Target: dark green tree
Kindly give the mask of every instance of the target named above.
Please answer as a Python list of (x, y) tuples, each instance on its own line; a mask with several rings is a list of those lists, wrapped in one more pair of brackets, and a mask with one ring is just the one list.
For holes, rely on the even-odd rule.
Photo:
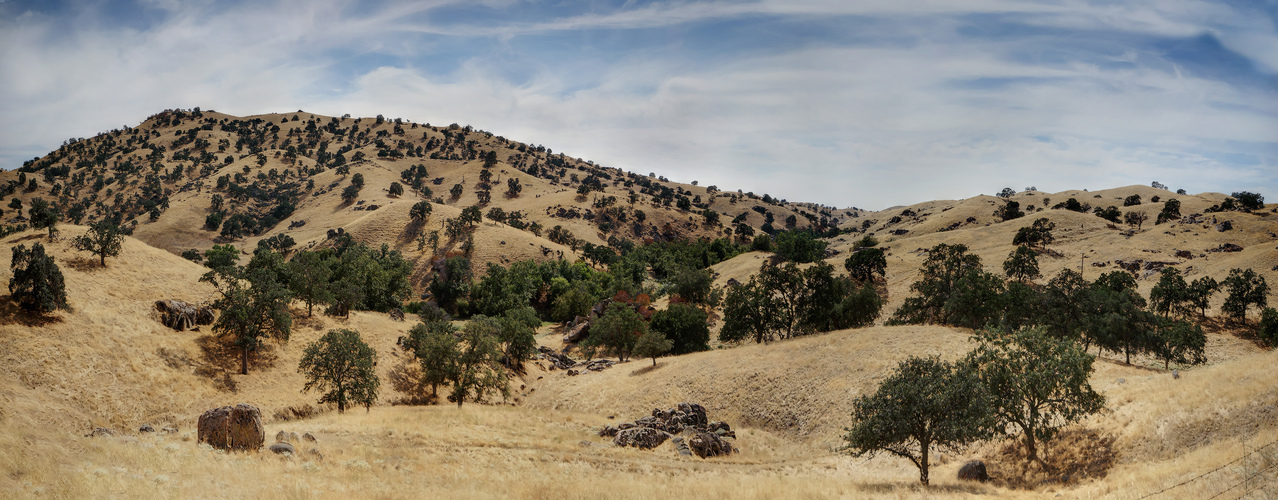
[(471, 321), (462, 329), (461, 336), (454, 355), (448, 362), (447, 372), (453, 390), (448, 398), (460, 408), (465, 400), (481, 401), (490, 393), (499, 393), (505, 398), (510, 397), (506, 372), (501, 363), (502, 354), (495, 325), (485, 321)]
[(979, 344), (966, 361), (977, 367), (977, 373), (992, 398), (997, 427), (1010, 436), (1021, 435), (1029, 461), (1038, 460), (1038, 445), (1053, 438), (1060, 428), (1102, 410), (1106, 399), (1092, 389), (1089, 383), (1094, 358), (1069, 340), (1050, 337), (1041, 328), (1029, 329), (1007, 333), (996, 330), (981, 331), (974, 335)]
[(462, 303), (469, 293), (473, 276), (469, 259), (462, 257), (451, 257), (445, 260), (443, 271), (437, 273), (432, 279), (429, 287), (436, 303), (450, 314), (456, 315)]
[(943, 307), (946, 324), (970, 328), (979, 328), (996, 324), (1001, 317), (1002, 308), (1001, 299), (1006, 286), (1000, 276), (976, 268), (969, 270), (957, 280)]
[(1137, 226), (1137, 231), (1139, 231), (1143, 225), (1143, 223), (1149, 219), (1149, 215), (1143, 211), (1128, 211), (1124, 217), (1124, 221), (1129, 225), (1133, 225)]
[(402, 185), (398, 182), (393, 181), (390, 185), (388, 191), (390, 196), (398, 197), (402, 195), (404, 191)]
[(1119, 223), (1123, 213), (1116, 207), (1110, 206), (1104, 209), (1099, 209), (1095, 212), (1097, 216), (1113, 223)]
[(811, 230), (793, 230), (777, 233), (775, 241), (775, 254), (783, 260), (799, 263), (815, 262), (823, 258), (825, 249), (829, 243), (819, 240)]
[(1037, 260), (1037, 253), (1026, 245), (1019, 245), (1008, 257), (1003, 264), (1003, 268), (1006, 276), (1011, 279), (1024, 283), (1029, 282), (1041, 277)]
[(670, 352), (677, 354), (708, 350), (709, 337), (708, 316), (704, 311), (693, 305), (681, 303), (672, 303), (666, 309), (658, 311), (653, 315), (649, 326), (651, 331), (659, 332), (672, 343)]
[(1223, 313), (1238, 321), (1245, 321), (1247, 308), (1253, 304), (1260, 308), (1266, 307), (1269, 288), (1264, 277), (1251, 269), (1244, 270), (1236, 268), (1231, 270), (1228, 277), (1222, 282), (1222, 286), (1228, 291), (1228, 295), (1221, 309)]
[(634, 350), (634, 354), (639, 357), (646, 357), (651, 358), (654, 368), (656, 365), (656, 358), (669, 351), (673, 347), (673, 342), (665, 337), (661, 331), (651, 330), (642, 335), (636, 343)]
[(1123, 203), (1124, 207), (1129, 206), (1134, 206), (1142, 204), (1142, 197), (1136, 194), (1134, 194), (1125, 198)]
[(1169, 318), (1173, 314), (1184, 316), (1189, 312), (1189, 287), (1179, 269), (1172, 267), (1165, 267), (1160, 272), (1159, 282), (1151, 290), (1149, 299), (1151, 310)]
[(930, 454), (933, 449), (955, 452), (990, 435), (995, 423), (990, 396), (970, 368), (942, 361), (937, 357), (923, 358), (911, 357), (900, 362), (896, 369), (882, 382), (874, 394), (861, 396), (853, 403), (853, 426), (846, 430), (844, 450), (855, 457), (873, 457), (878, 453), (883, 452), (910, 460), (919, 470), (920, 483), (929, 485)]
[(1265, 308), (1262, 312), (1258, 332), (1259, 337), (1270, 347), (1278, 346), (1278, 311), (1273, 308)]
[(124, 235), (121, 227), (111, 220), (104, 219), (90, 224), (88, 231), (83, 235), (76, 237), (72, 243), (73, 247), (81, 251), (87, 251), (100, 257), (100, 266), (105, 267), (105, 258), (118, 256), (122, 247)]
[(724, 324), (720, 331), (720, 341), (725, 342), (739, 342), (751, 339), (758, 343), (772, 340), (778, 323), (776, 312), (779, 306), (771, 291), (761, 284), (756, 274), (747, 283), (729, 287), (724, 303)]
[(1231, 194), (1231, 197), (1235, 198), (1239, 207), (1246, 210), (1259, 210), (1264, 208), (1264, 197), (1257, 193), (1243, 191), (1241, 192), (1235, 192)]
[(12, 248), (11, 269), (12, 274), (9, 284), (10, 297), (20, 306), (25, 309), (47, 313), (59, 309), (69, 309), (63, 276), (53, 257), (46, 254), (43, 245), (35, 241), (29, 250), (25, 245), (20, 244)]
[(231, 267), (235, 266), (239, 259), (240, 252), (233, 246), (229, 244), (215, 245), (204, 253), (204, 265), (211, 269), (217, 269)]
[(1025, 214), (1020, 208), (1020, 202), (1009, 200), (995, 211), (994, 215), (1004, 221), (1016, 219), (1024, 216)]
[(1038, 218), (1029, 226), (1020, 228), (1013, 239), (1012, 244), (1017, 245), (1027, 245), (1032, 247), (1043, 248), (1050, 244), (1054, 241), (1053, 231), (1055, 227), (1055, 223), (1051, 222), (1046, 218)]
[(844, 262), (844, 266), (852, 280), (863, 283), (871, 281), (877, 276), (885, 277), (887, 263), (883, 249), (866, 246), (854, 251)]
[(1206, 338), (1201, 326), (1185, 321), (1178, 321), (1161, 318), (1157, 325), (1156, 336), (1157, 342), (1153, 352), (1164, 361), (1165, 369), (1169, 368), (1170, 361), (1190, 365), (1202, 364), (1206, 362), (1205, 351)]
[(412, 206), (410, 210), (410, 216), (414, 222), (421, 222), (426, 220), (431, 215), (432, 209), (432, 205), (427, 201), (419, 201)]
[(1220, 284), (1213, 278), (1209, 276), (1205, 276), (1194, 280), (1190, 283), (1188, 291), (1188, 302), (1190, 307), (1199, 312), (1200, 317), (1206, 318), (1207, 309), (1210, 307), (1210, 297), (1220, 290)]
[(536, 349), (535, 329), (541, 325), (541, 321), (532, 307), (526, 306), (505, 310), (501, 316), (494, 318), (498, 328), (498, 342), (503, 353), (506, 365), (515, 370), (522, 370), (524, 361), (530, 358)]
[(589, 335), (583, 343), (585, 347), (592, 349), (601, 349), (605, 352), (617, 356), (621, 361), (625, 361), (631, 354), (639, 338), (648, 331), (648, 326), (631, 305), (620, 302), (612, 302), (598, 321), (592, 322)]
[(449, 383), (453, 378), (454, 359), (458, 356), (461, 347), (456, 328), (448, 321), (428, 321), (414, 326), (401, 346), (414, 353), (420, 366), (421, 384), (431, 387), (431, 400), (438, 400), (438, 387)]
[(906, 298), (904, 304), (897, 309), (889, 320), (888, 324), (925, 324), (930, 323), (949, 324), (949, 318), (945, 305), (953, 292), (958, 281), (972, 270), (980, 270), (981, 264), (979, 256), (968, 254), (968, 246), (961, 244), (938, 244), (929, 250), (927, 258), (924, 263), (919, 280), (912, 284), (910, 288), (917, 295)]
[(278, 282), (274, 273), (266, 269), (247, 269), (235, 267), (223, 267), (207, 272), (199, 281), (213, 284), (219, 295), (212, 306), (221, 312), (213, 327), (213, 331), (241, 349), (241, 374), (248, 375), (248, 354), (257, 349), (266, 337), (286, 342), (291, 332), (291, 316), (288, 311), (288, 304), (292, 297), (285, 284)]
[(334, 263), (330, 253), (323, 251), (301, 251), (287, 265), (288, 281), (289, 287), (295, 298), (304, 301), (307, 306), (307, 316), (311, 317), (313, 313), (313, 306), (317, 304), (330, 304), (334, 299), (333, 292), (330, 286), (330, 280)]
[(297, 370), (307, 378), (302, 392), (309, 392), (312, 388), (324, 392), (318, 403), (336, 403), (340, 414), (351, 405), (364, 405), (367, 411), (377, 400), (380, 380), (375, 371), (377, 356), (375, 350), (364, 342), (357, 331), (346, 329), (330, 330), (318, 340), (306, 346)]
[(53, 240), (56, 236), (58, 231), (56, 227), (60, 216), (58, 210), (47, 201), (41, 198), (34, 198), (31, 202), (28, 212), (31, 226), (34, 229), (48, 229), (48, 239)]
[(1180, 210), (1181, 203), (1176, 199), (1172, 198), (1165, 201), (1163, 208), (1156, 219), (1156, 224), (1161, 224), (1170, 221), (1179, 219), (1181, 217)]

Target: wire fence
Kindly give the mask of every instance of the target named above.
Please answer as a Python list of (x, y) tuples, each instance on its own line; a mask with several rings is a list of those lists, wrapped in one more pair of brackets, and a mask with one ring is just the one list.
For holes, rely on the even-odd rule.
[[(1244, 487), (1240, 496), (1234, 498), (1242, 498), (1251, 494), (1258, 480), (1270, 471), (1278, 468), (1278, 440), (1274, 440), (1262, 446), (1252, 449), (1245, 447), (1242, 456), (1208, 471), (1153, 493), (1142, 496), (1141, 500), (1165, 494), (1173, 494), (1173, 490), (1195, 482), (1207, 479), (1214, 474), (1245, 461), (1254, 456), (1259, 455), (1262, 460), (1257, 467), (1264, 467), (1257, 470), (1251, 470), (1245, 462), (1242, 471), (1243, 478), (1206, 499), (1211, 500), (1218, 498), (1237, 489), (1241, 486)], [(1275, 454), (1271, 457), (1265, 457), (1264, 452), (1272, 447)]]

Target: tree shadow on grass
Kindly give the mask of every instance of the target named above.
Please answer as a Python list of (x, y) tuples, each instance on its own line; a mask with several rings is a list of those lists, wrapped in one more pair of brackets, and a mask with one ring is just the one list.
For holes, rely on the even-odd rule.
[(646, 374), (664, 366), (665, 366), (665, 363), (657, 363), (656, 365), (648, 364), (641, 368), (635, 370), (630, 373), (630, 376), (640, 376)]
[[(198, 336), (195, 341), (201, 352), (206, 363), (227, 373), (239, 373), (241, 366), (241, 352), (240, 348), (224, 338), (211, 334)], [(274, 366), (279, 358), (275, 348), (270, 342), (265, 342), (257, 349), (249, 353), (248, 361), (250, 374), (255, 370), (268, 369)]]
[(104, 268), (101, 264), (100, 259), (96, 258), (82, 257), (76, 257), (63, 260), (70, 268), (80, 272), (86, 272), (97, 269)]
[(0, 297), (0, 325), (18, 324), (30, 327), (43, 327), (51, 324), (63, 322), (63, 318), (59, 316), (25, 309), (21, 307), (13, 300), (12, 295), (4, 295)]

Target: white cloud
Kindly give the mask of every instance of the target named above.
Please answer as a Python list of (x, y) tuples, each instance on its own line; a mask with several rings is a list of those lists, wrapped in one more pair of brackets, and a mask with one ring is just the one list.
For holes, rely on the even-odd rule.
[[(666, 3), (628, 10), (473, 29), (430, 22), (433, 4), (395, 4), (372, 12), (348, 12), (341, 2), (250, 3), (231, 10), (156, 1), (170, 16), (145, 32), (89, 23), (75, 33), (57, 33), (54, 20), (32, 15), (0, 22), (0, 134), (0, 159), (7, 166), (56, 147), (63, 139), (132, 124), (163, 108), (199, 106), (239, 115), (305, 109), (323, 114), (402, 117), (421, 122), (468, 124), (609, 166), (798, 200), (871, 208), (1035, 185), (1042, 189), (1099, 188), (1156, 180), (1192, 191), (1277, 188), (1274, 137), (1278, 137), (1278, 99), (1258, 99), (1255, 90), (1142, 63), (1158, 56), (1127, 46), (1103, 60), (1093, 53), (1047, 64), (1017, 55), (1070, 43), (1062, 39), (1002, 41), (961, 36), (952, 13), (1011, 12), (1036, 25), (1190, 37), (1209, 26), (1246, 26), (1220, 38), (1245, 56), (1260, 53), (1276, 39), (1264, 27), (1218, 5), (1187, 1), (1095, 6), (1079, 2), (760, 2)], [(416, 62), (435, 47), (420, 33), (502, 37), (509, 47), (527, 50), (520, 34), (589, 29), (634, 29), (748, 15), (822, 16), (841, 14), (880, 16), (911, 29), (912, 44), (845, 46), (828, 43), (765, 55), (723, 54), (693, 62), (668, 60), (661, 54), (622, 54), (583, 77), (531, 61), (532, 75), (516, 85), (503, 76), (503, 63), (476, 49), (457, 70), (442, 74)], [(345, 76), (331, 53), (372, 54), (399, 62)], [(1251, 150), (1263, 163), (1246, 167), (1216, 159), (1237, 143), (1266, 143)], [(1104, 65), (1116, 59), (1132, 63), (1119, 69)]]

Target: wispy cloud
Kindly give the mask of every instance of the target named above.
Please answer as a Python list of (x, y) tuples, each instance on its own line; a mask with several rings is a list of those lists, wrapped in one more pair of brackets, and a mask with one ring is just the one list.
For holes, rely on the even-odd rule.
[(388, 115), (435, 123), (465, 123), (611, 166), (832, 205), (870, 208), (1033, 185), (1043, 189), (1101, 188), (1156, 180), (1193, 191), (1273, 190), (1278, 184), (1278, 44), (1273, 11), (1232, 4), (1183, 0), (1098, 4), (1080, 1), (766, 2), (627, 2), (624, 6), (502, 2), (250, 2), (234, 5), (155, 1), (133, 7), (147, 15), (102, 12), (108, 4), (85, 3), (59, 10), (0, 3), (0, 135), (0, 164), (9, 169), (73, 136), (84, 136), (139, 120), (162, 108), (199, 106), (239, 114), (305, 109), (325, 114)]

